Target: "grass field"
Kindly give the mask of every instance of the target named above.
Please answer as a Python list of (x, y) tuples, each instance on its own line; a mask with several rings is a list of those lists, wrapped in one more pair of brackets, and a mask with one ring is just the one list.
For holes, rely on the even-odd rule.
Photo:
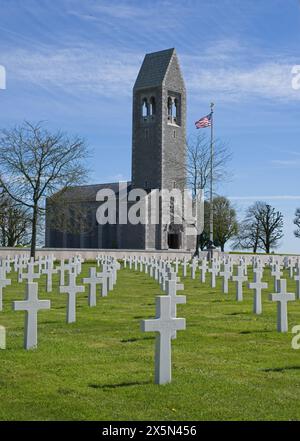
[[(254, 316), (252, 312), (252, 293), (246, 290), (244, 303), (236, 303), (234, 284), (230, 285), (230, 295), (221, 294), (221, 279), (214, 290), (196, 280), (183, 279), (188, 304), (178, 306), (178, 317), (186, 317), (187, 329), (177, 333), (177, 340), (172, 342), (173, 380), (171, 384), (163, 386), (154, 385), (154, 334), (140, 332), (140, 320), (155, 316), (155, 296), (162, 294), (156, 282), (145, 274), (122, 269), (118, 274), (117, 287), (105, 298), (99, 298), (96, 308), (87, 307), (87, 295), (79, 294), (77, 302), (77, 322), (70, 325), (65, 324), (66, 306), (66, 295), (57, 293), (57, 278), (53, 294), (44, 293), (45, 279), (40, 280), (40, 298), (51, 298), (52, 310), (39, 312), (38, 350), (23, 351), (24, 312), (12, 312), (11, 301), (24, 298), (24, 285), (16, 284), (16, 275), (13, 275), (14, 283), (4, 291), (4, 309), (0, 316), (0, 324), (7, 328), (7, 350), (0, 351), (0, 420), (226, 420), (300, 420), (300, 352), (291, 348), (292, 333), (282, 334), (276, 333), (276, 305), (268, 300), (268, 292), (264, 294), (262, 316)], [(289, 304), (289, 328), (300, 323), (300, 306), (298, 301)], [(87, 275), (89, 265), (85, 263), (81, 277)], [(295, 291), (292, 281), (288, 290)]]

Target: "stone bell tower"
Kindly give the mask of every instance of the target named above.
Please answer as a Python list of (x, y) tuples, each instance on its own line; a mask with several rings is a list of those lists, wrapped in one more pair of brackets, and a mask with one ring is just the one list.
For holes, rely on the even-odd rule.
[(185, 180), (184, 166), (186, 155), (186, 91), (175, 49), (168, 49), (162, 51), (146, 54), (133, 89), (133, 121), (132, 144), (132, 183), (134, 187), (148, 189), (161, 189), (184, 188)]
[[(136, 80), (133, 90), (133, 121), (132, 144), (132, 187), (141, 188), (149, 191), (154, 189), (163, 190), (184, 190), (186, 178), (185, 173), (186, 149), (186, 92), (184, 83), (175, 49), (169, 49), (152, 53), (146, 55)], [(174, 221), (175, 205), (167, 198), (161, 198), (159, 207), (160, 213), (159, 225), (147, 225), (145, 232), (146, 247), (158, 249), (186, 249), (187, 245), (184, 225), (175, 225)], [(167, 210), (170, 214), (170, 220), (166, 221), (163, 215)]]

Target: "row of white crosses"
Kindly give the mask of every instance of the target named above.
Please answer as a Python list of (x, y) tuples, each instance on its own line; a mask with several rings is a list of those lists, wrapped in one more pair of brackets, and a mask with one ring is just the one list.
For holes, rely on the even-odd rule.
[[(98, 274), (96, 268), (92, 267), (89, 270), (89, 277), (82, 279), (83, 283), (89, 285), (88, 304), (91, 307), (95, 307), (97, 300), (97, 285), (102, 285), (101, 296), (103, 297), (107, 296), (108, 291), (112, 290), (117, 279), (117, 271), (120, 267), (118, 263), (114, 260), (109, 262), (106, 260), (102, 260), (102, 272)], [(72, 323), (76, 321), (76, 295), (85, 292), (85, 286), (77, 285), (76, 278), (77, 272), (70, 270), (68, 284), (67, 286), (60, 286), (60, 293), (65, 293), (68, 295), (67, 304), (67, 314), (66, 319), (67, 323)], [(96, 264), (99, 265), (99, 259)]]
[[(282, 271), (283, 267), (289, 269), (289, 274), (293, 277), (296, 282), (296, 298), (300, 300), (300, 262), (299, 258), (278, 258), (278, 256), (265, 259), (257, 258), (253, 258), (244, 256), (234, 260), (227, 257), (224, 259), (214, 258), (210, 266), (205, 257), (200, 260), (193, 258), (190, 264), (185, 258), (182, 263), (182, 273), (185, 278), (187, 275), (187, 267), (190, 266), (191, 270), (191, 278), (195, 280), (197, 269), (200, 269), (200, 281), (205, 284), (207, 270), (211, 275), (211, 287), (215, 289), (217, 274), (223, 277), (223, 293), (228, 293), (228, 283), (230, 279), (236, 283), (236, 301), (243, 301), (243, 284), (248, 281), (247, 272), (249, 264), (253, 265), (254, 280), (248, 284), (249, 289), (254, 290), (253, 312), (256, 314), (262, 314), (262, 291), (268, 289), (268, 284), (262, 281), (265, 265), (271, 266), (271, 274), (274, 278), (274, 294), (270, 295), (270, 300), (276, 301), (278, 305), (277, 322), (278, 322), (277, 329), (281, 332), (286, 332), (287, 328), (287, 302), (292, 301), (295, 297), (293, 293), (288, 293), (286, 289), (286, 281), (281, 279), (283, 275)], [(234, 265), (238, 265), (237, 270), (237, 274), (233, 274)], [(219, 270), (223, 264), (223, 271)]]
[[(287, 309), (287, 302), (295, 300), (295, 294), (287, 292), (287, 281), (282, 279), (282, 263), (270, 260), (271, 270), (271, 274), (274, 278), (274, 293), (269, 296), (270, 300), (277, 302), (277, 330), (280, 332), (287, 332), (288, 328)], [(228, 294), (228, 281), (231, 280), (236, 283), (236, 301), (243, 301), (243, 284), (249, 279), (246, 277), (248, 264), (244, 259), (240, 259), (238, 263), (237, 274), (233, 276), (233, 263), (227, 260), (223, 264), (224, 269), (219, 273), (223, 278), (223, 292)], [(254, 282), (248, 284), (249, 289), (254, 290), (253, 312), (256, 314), (262, 314), (262, 290), (268, 289), (268, 284), (262, 281), (264, 269), (264, 264), (258, 259), (253, 261)], [(298, 260), (296, 263), (293, 263), (291, 274), (297, 273), (293, 276), (297, 287), (296, 294), (296, 298), (300, 300), (300, 265)], [(215, 287), (215, 276), (218, 271), (218, 264), (213, 261), (209, 270), (212, 274), (212, 287)], [(204, 259), (200, 268), (203, 267), (205, 272), (207, 265)], [(205, 278), (202, 273), (201, 281), (204, 282)], [(291, 264), (291, 260), (289, 260), (289, 265)]]
[[(17, 271), (21, 271), (22, 276), (18, 279), (27, 280), (25, 300), (21, 301), (13, 301), (13, 311), (25, 311), (25, 321), (24, 344), (25, 349), (31, 349), (37, 347), (37, 315), (39, 310), (50, 309), (51, 305), (50, 300), (40, 300), (38, 297), (38, 284), (34, 280), (39, 278), (41, 273), (46, 274), (47, 278), (47, 292), (52, 291), (52, 275), (59, 270), (61, 277), (60, 281), (64, 283), (65, 272), (68, 271), (68, 285), (60, 286), (59, 292), (68, 294), (67, 307), (67, 323), (72, 323), (76, 321), (76, 294), (85, 292), (85, 287), (76, 284), (76, 278), (81, 272), (82, 259), (79, 255), (69, 260), (67, 264), (62, 259), (58, 268), (54, 268), (54, 257), (50, 256), (44, 259), (39, 259), (36, 263), (33, 259), (15, 260), (14, 267)], [(98, 282), (102, 284), (102, 296), (106, 296), (108, 291), (112, 289), (117, 279), (117, 271), (121, 266), (113, 259), (107, 260), (102, 260), (102, 273), (96, 275), (96, 268), (90, 268), (90, 278), (83, 278), (83, 283), (89, 284), (89, 306), (96, 306), (96, 293), (95, 289)], [(0, 299), (2, 308), (2, 289), (12, 282), (6, 278), (6, 271), (10, 271), (10, 265), (2, 261), (0, 268)], [(35, 271), (35, 266), (38, 266), (39, 272)], [(27, 265), (27, 273), (23, 272)], [(25, 260), (26, 265), (22, 265)]]
[[(191, 278), (195, 280), (196, 274), (196, 270), (200, 268), (200, 279), (203, 284), (206, 279), (206, 273), (207, 271), (211, 273), (211, 287), (216, 288), (216, 279), (217, 275), (223, 276), (223, 292), (228, 294), (228, 281), (233, 280), (236, 284), (236, 297), (237, 301), (243, 301), (243, 283), (247, 281), (247, 264), (243, 258), (239, 258), (239, 266), (237, 271), (237, 275), (233, 275), (233, 263), (229, 260), (225, 261), (223, 267), (224, 267), (223, 271), (220, 271), (222, 262), (218, 258), (214, 258), (210, 268), (206, 258), (202, 259), (200, 265), (198, 259), (194, 258), (189, 265), (189, 263), (185, 257), (182, 262), (183, 276), (187, 275), (187, 267), (190, 266), (191, 270)], [(145, 272), (148, 272), (148, 266), (149, 268), (149, 274), (159, 281), (162, 289), (164, 290), (165, 278), (165, 265), (170, 263), (161, 259), (153, 259), (153, 258), (145, 262)], [(256, 277), (254, 281), (255, 285), (253, 288), (257, 294), (256, 296), (257, 300), (253, 304), (258, 304), (261, 278)], [(138, 262), (138, 258), (128, 258), (129, 268), (133, 268), (133, 262)], [(175, 264), (175, 271), (177, 274), (179, 262), (176, 257)], [(127, 264), (127, 259), (124, 257), (124, 268)], [(264, 284), (260, 288), (265, 289)], [(259, 308), (255, 308), (255, 312), (257, 312)], [(142, 258), (140, 258), (140, 263), (142, 263)]]

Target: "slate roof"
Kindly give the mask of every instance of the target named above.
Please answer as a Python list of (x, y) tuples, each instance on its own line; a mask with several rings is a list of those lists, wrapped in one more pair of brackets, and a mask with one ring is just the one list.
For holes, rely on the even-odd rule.
[[(115, 183), (110, 183), (98, 184), (86, 185), (70, 187), (64, 191), (63, 191), (61, 195), (62, 199), (69, 202), (73, 201), (77, 201), (79, 202), (83, 201), (94, 202), (96, 201), (96, 195), (99, 190), (106, 188), (112, 189), (118, 196), (119, 188), (119, 182)], [(129, 191), (131, 187), (131, 182), (127, 182), (128, 190)], [(53, 198), (60, 196), (60, 191), (53, 196)], [(51, 200), (51, 198), (48, 199)]]
[(138, 89), (147, 87), (155, 87), (161, 85), (164, 79), (173, 54), (175, 54), (175, 49), (171, 48), (166, 50), (155, 52), (154, 53), (146, 54), (134, 86), (134, 89)]

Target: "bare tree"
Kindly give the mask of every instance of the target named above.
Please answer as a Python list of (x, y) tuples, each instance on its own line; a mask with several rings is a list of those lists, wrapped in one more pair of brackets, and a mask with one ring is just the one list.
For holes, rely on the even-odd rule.
[(3, 129), (0, 134), (0, 185), (12, 199), (30, 211), (31, 223), (31, 256), (35, 256), (37, 229), (39, 218), (44, 212), (45, 206), (45, 198), (51, 196), (57, 191), (85, 181), (87, 174), (87, 170), (83, 164), (88, 154), (87, 148), (84, 141), (78, 137), (70, 138), (60, 131), (53, 133), (44, 128), (42, 123), (35, 124), (25, 121), (22, 125), (9, 130)]
[[(190, 137), (187, 143), (187, 159), (186, 168), (187, 184), (189, 188), (191, 188), (193, 196), (195, 196), (198, 190), (202, 190), (206, 195), (209, 193), (210, 175), (210, 140), (205, 133)], [(230, 173), (228, 169), (228, 163), (232, 158), (232, 154), (226, 144), (217, 139), (214, 142), (213, 175), (214, 190), (215, 194), (218, 187), (219, 183), (228, 180)]]
[(27, 243), (28, 239), (28, 233), (30, 226), (30, 219), (28, 215), (28, 211), (18, 204), (13, 200), (7, 196), (2, 193), (0, 197), (0, 236), (1, 246), (6, 247), (13, 247), (19, 245), (23, 245)]
[(247, 210), (245, 218), (240, 224), (238, 234), (235, 241), (233, 245), (233, 249), (252, 249), (254, 254), (260, 249), (261, 242), (260, 244), (260, 223), (259, 219), (255, 215), (258, 202), (249, 207)]
[(279, 241), (283, 236), (283, 216), (281, 212), (275, 210), (275, 208), (266, 203), (260, 203), (257, 211), (256, 216), (260, 224), (260, 231), (259, 238), (262, 244), (262, 248), (264, 249), (266, 253), (270, 253), (271, 248), (275, 248), (279, 245)]
[(250, 222), (244, 221), (240, 223), (239, 230), (238, 234), (234, 243), (233, 244), (233, 249), (252, 249), (253, 253), (257, 253), (259, 246), (259, 222)]
[(300, 208), (297, 208), (296, 213), (295, 211), (295, 215), (294, 224), (295, 224), (297, 228), (294, 232), (295, 237), (300, 238)]
[(281, 212), (275, 210), (275, 208), (264, 202), (256, 202), (248, 209), (246, 218), (241, 227), (241, 232), (236, 244), (235, 245), (236, 248), (252, 248), (255, 253), (258, 248), (263, 249), (266, 253), (270, 253), (270, 250), (276, 248), (279, 244), (280, 239), (283, 237), (283, 216)]

